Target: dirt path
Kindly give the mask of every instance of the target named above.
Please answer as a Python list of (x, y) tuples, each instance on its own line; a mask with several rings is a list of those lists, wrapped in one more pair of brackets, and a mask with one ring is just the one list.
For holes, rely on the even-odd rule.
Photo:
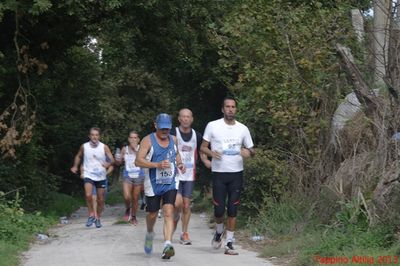
[(86, 217), (86, 208), (82, 208), (75, 213), (67, 225), (51, 229), (49, 241), (42, 243), (38, 242), (32, 245), (31, 249), (23, 254), (22, 265), (29, 266), (68, 266), (113, 265), (166, 265), (163, 263), (173, 263), (173, 265), (188, 265), (192, 266), (215, 265), (227, 265), (231, 266), (242, 265), (274, 265), (264, 259), (258, 258), (256, 253), (242, 249), (239, 242), (235, 246), (239, 252), (238, 256), (223, 255), (223, 248), (214, 251), (210, 245), (213, 231), (208, 228), (206, 218), (198, 214), (193, 214), (191, 219), (190, 230), (193, 246), (184, 246), (178, 243), (179, 236), (178, 229), (173, 239), (176, 255), (169, 260), (161, 260), (161, 254), (163, 245), (162, 226), (162, 218), (158, 219), (155, 230), (156, 234), (153, 249), (153, 253), (151, 257), (146, 256), (143, 249), (145, 230), (145, 211), (139, 211), (138, 215), (139, 225), (135, 226), (118, 223), (122, 216), (124, 210), (122, 206), (107, 207), (102, 220), (103, 227), (99, 229), (85, 227)]

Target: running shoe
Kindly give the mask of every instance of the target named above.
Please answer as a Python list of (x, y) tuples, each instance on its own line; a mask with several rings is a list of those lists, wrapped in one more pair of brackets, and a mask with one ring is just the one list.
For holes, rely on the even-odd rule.
[(101, 228), (102, 226), (101, 221), (100, 223), (100, 219), (96, 219), (95, 222), (96, 229), (97, 228)]
[(181, 234), (180, 239), (180, 243), (184, 245), (191, 245), (192, 243), (192, 242), (189, 237), (189, 234), (186, 232), (185, 232)]
[(225, 254), (228, 255), (236, 255), (240, 254), (233, 248), (233, 243), (231, 242), (227, 242), (227, 244), (225, 246)]
[(150, 255), (152, 252), (153, 243), (154, 233), (148, 233), (147, 231), (145, 238), (144, 250), (147, 255)]
[(138, 222), (136, 218), (136, 216), (131, 216), (130, 221), (131, 224), (135, 226), (139, 223)]
[(175, 255), (174, 249), (172, 245), (168, 244), (167, 244), (164, 249), (162, 255), (162, 259), (169, 259), (173, 256)]
[(162, 218), (162, 211), (161, 208), (158, 212), (158, 218)]
[(126, 209), (123, 219), (125, 222), (129, 222), (130, 218), (130, 209), (128, 209), (130, 208)]
[(214, 249), (218, 249), (221, 248), (222, 242), (222, 233), (218, 233), (216, 231), (214, 235), (211, 244), (212, 242), (212, 246)]
[(88, 227), (92, 226), (95, 221), (96, 220), (94, 216), (89, 216), (86, 224), (86, 227)]

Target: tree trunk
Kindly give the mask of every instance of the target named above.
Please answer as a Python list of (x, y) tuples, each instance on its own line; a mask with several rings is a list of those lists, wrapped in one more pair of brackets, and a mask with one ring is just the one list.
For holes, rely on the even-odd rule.
[(389, 39), (389, 29), (391, 14), (391, 10), (392, 0), (374, 0), (373, 3), (374, 18), (373, 21), (373, 50), (375, 69), (375, 83), (378, 87), (384, 84), (384, 79), (386, 76), (386, 66), (388, 61)]

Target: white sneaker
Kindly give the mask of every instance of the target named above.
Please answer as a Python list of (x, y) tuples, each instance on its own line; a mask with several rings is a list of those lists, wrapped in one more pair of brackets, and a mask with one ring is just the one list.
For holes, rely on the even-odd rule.
[(225, 254), (228, 255), (237, 255), (239, 254), (235, 249), (234, 251), (233, 244), (232, 242), (227, 242), (227, 244), (225, 246)]
[(211, 242), (212, 246), (214, 249), (218, 249), (221, 248), (222, 244), (222, 233), (220, 234), (219, 235), (216, 231)]

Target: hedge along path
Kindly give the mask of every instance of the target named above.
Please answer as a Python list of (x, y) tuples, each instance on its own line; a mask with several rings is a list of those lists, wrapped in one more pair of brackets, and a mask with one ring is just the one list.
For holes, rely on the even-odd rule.
[(50, 266), (59, 265), (71, 266), (114, 265), (118, 266), (129, 265), (164, 265), (169, 262), (175, 265), (189, 265), (193, 266), (214, 265), (228, 265), (232, 266), (239, 265), (265, 265), (270, 266), (275, 265), (264, 259), (257, 257), (257, 253), (240, 248), (240, 242), (235, 247), (239, 251), (239, 256), (224, 255), (223, 247), (218, 250), (211, 249), (211, 241), (213, 234), (213, 230), (208, 228), (207, 217), (193, 212), (189, 227), (192, 245), (184, 246), (179, 243), (180, 229), (180, 222), (173, 238), (173, 244), (176, 254), (169, 260), (162, 260), (161, 255), (163, 244), (163, 236), (162, 232), (163, 218), (158, 218), (155, 227), (155, 236), (153, 248), (153, 253), (151, 257), (146, 256), (143, 249), (144, 239), (146, 229), (145, 224), (145, 212), (139, 210), (137, 214), (139, 224), (134, 226), (120, 222), (124, 212), (124, 208), (121, 204), (117, 206), (106, 207), (102, 219), (103, 228), (98, 229), (94, 227), (86, 228), (87, 211), (86, 207), (80, 208), (69, 220), (67, 225), (55, 227), (49, 231), (50, 240), (42, 244), (36, 241), (27, 252), (22, 255), (22, 265), (29, 266)]

